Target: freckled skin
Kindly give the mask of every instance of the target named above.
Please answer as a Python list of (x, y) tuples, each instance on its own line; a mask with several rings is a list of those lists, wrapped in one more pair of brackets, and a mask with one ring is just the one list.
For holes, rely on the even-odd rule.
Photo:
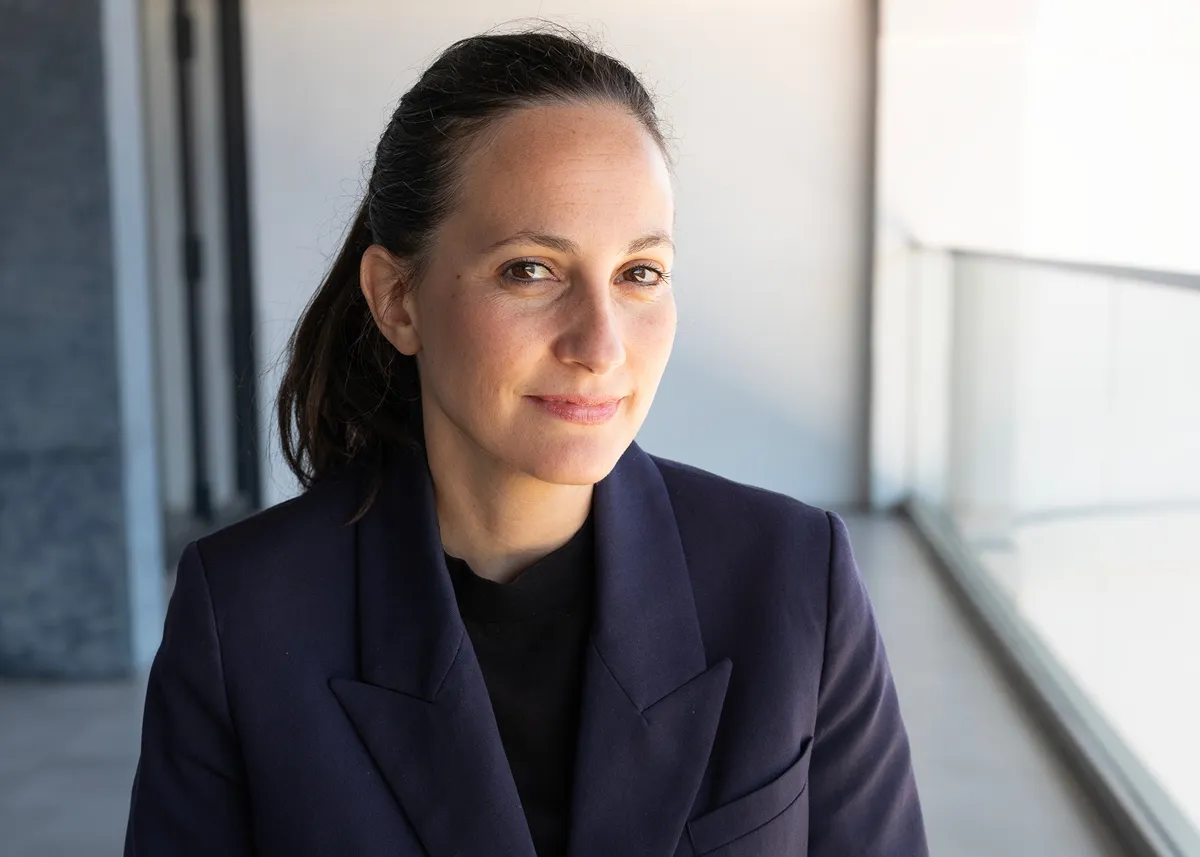
[[(672, 248), (664, 243), (626, 255), (631, 241), (653, 232), (671, 234), (674, 212), (669, 172), (659, 148), (636, 119), (616, 107), (594, 104), (545, 106), (520, 110), (495, 124), (485, 143), (468, 154), (458, 206), (438, 232), (428, 271), (417, 288), (404, 294), (402, 314), (409, 322), (384, 331), (399, 350), (418, 356), (427, 439), (439, 445), (442, 460), (459, 460), (469, 470), (499, 468), (561, 485), (590, 485), (606, 475), (642, 425), (669, 357), (677, 323), (671, 286), (638, 264), (671, 271)], [(625, 397), (614, 417), (602, 425), (582, 426), (552, 416), (525, 397), (535, 394), (572, 394)], [(525, 229), (560, 236), (578, 244), (578, 254), (525, 242), (486, 252), (489, 246)], [(504, 274), (518, 259), (537, 264), (516, 271), (533, 282), (505, 280)]]

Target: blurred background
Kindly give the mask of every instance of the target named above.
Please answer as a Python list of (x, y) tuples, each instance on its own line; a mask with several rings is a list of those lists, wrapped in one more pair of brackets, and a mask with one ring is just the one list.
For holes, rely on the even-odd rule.
[(174, 565), (186, 542), (298, 491), (280, 458), (271, 412), (285, 338), (322, 275), (360, 196), (374, 144), (398, 98), (439, 51), (456, 39), (537, 14), (594, 34), (652, 84), (674, 132), (678, 179), (676, 291), (681, 320), (674, 356), (639, 442), (649, 450), (846, 513), (897, 676), (934, 855), (1200, 855), (1200, 147), (1200, 3), (1195, 0), (739, 0), (0, 0), (0, 852), (8, 856), (119, 854), (136, 756), (145, 671), (158, 645)]

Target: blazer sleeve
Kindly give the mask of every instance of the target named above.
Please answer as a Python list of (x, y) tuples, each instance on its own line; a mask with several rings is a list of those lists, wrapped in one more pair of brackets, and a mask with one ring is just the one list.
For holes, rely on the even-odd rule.
[(825, 653), (821, 677), (810, 773), (810, 857), (926, 857), (928, 851), (922, 815), (912, 769), (910, 748), (888, 662), (869, 599), (854, 559), (845, 525), (837, 515), (828, 512), (831, 537)]
[(175, 587), (168, 606), (163, 637), (149, 673), (142, 728), (141, 751), (133, 783), (124, 854), (128, 857), (184, 857), (219, 854), (234, 857), (252, 854), (247, 792), (240, 754), (231, 721), (214, 610), (199, 550), (194, 542), (186, 548), (179, 563)]

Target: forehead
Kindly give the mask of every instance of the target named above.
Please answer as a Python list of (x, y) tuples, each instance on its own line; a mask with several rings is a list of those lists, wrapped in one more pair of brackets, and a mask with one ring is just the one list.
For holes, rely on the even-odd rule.
[(637, 119), (617, 106), (604, 104), (563, 104), (522, 108), (499, 119), (482, 140), (464, 159), (457, 216), (472, 232), (485, 233), (516, 228), (587, 232), (602, 230), (622, 233), (661, 229), (669, 231), (673, 217), (673, 198), (669, 171), (658, 145)]

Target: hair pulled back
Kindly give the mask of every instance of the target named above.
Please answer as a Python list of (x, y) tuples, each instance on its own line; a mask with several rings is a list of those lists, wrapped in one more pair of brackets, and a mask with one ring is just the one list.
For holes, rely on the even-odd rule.
[(628, 110), (666, 152), (663, 130), (651, 95), (627, 65), (593, 48), (573, 32), (553, 25), (520, 32), (477, 35), (457, 42), (442, 52), (401, 100), (379, 140), (365, 196), (327, 276), (307, 306), (288, 342), (286, 369), (277, 398), (277, 418), (284, 459), (305, 489), (355, 460), (376, 455), (389, 444), (423, 445), (416, 358), (398, 352), (377, 328), (360, 287), (360, 259), (369, 245), (380, 244), (404, 263), (411, 283), (419, 283), (438, 227), (451, 212), (460, 178), (460, 165), (472, 142), (494, 121), (518, 109), (556, 102), (608, 102)]

